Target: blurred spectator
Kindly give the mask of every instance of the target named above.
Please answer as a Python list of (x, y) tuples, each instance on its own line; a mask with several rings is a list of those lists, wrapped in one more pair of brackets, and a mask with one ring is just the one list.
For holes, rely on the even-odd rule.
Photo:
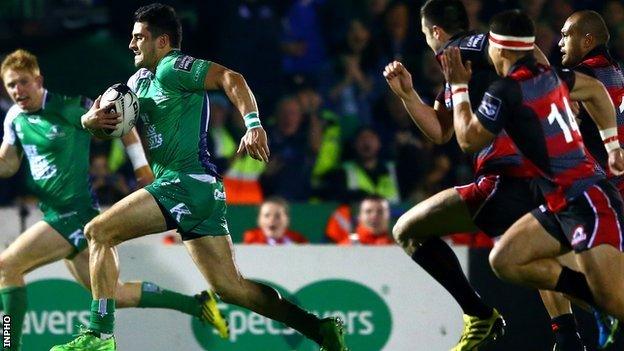
[(331, 87), (329, 91), (329, 95), (332, 105), (339, 115), (350, 116), (357, 116), (363, 124), (370, 124), (371, 118), (371, 102), (373, 98), (374, 78), (375, 70), (374, 61), (370, 47), (370, 31), (360, 20), (354, 19), (350, 23), (346, 37), (345, 50), (339, 54), (335, 67), (335, 82)]
[(611, 0), (606, 2), (603, 8), (602, 15), (611, 33), (610, 45), (612, 48), (611, 52), (616, 60), (619, 60), (621, 65), (621, 61), (624, 61), (624, 3), (619, 0)]
[(282, 198), (276, 197), (272, 197), (263, 202), (260, 208), (257, 222), (258, 228), (247, 230), (244, 234), (244, 243), (247, 244), (282, 245), (307, 243), (308, 241), (304, 236), (297, 232), (287, 229), (290, 224), (289, 211), (289, 207), (286, 201)]
[(542, 13), (544, 5), (546, 2), (546, 0), (524, 0), (522, 3), (524, 11), (528, 14), (529, 17), (535, 20), (539, 20)]
[(574, 11), (574, 9), (570, 0), (551, 0), (547, 2), (546, 9), (549, 14), (548, 23), (550, 23), (552, 30), (559, 32), (565, 21)]
[[(243, 74), (248, 83), (252, 87), (262, 111), (271, 109), (277, 98), (272, 92), (280, 90), (280, 79), (276, 79), (276, 72), (280, 72), (280, 50), (278, 40), (280, 29), (280, 19), (273, 1), (267, 0), (221, 0), (216, 4), (208, 5), (204, 4), (208, 13), (212, 13), (219, 25), (211, 31), (208, 26), (200, 34), (200, 39), (208, 41), (216, 41), (218, 49), (218, 62)], [(210, 3), (208, 0), (200, 3)], [(228, 33), (222, 36), (218, 33)], [(203, 18), (203, 14), (198, 17)]]
[(231, 105), (225, 96), (220, 93), (209, 94), (209, 109), (210, 113), (209, 124), (209, 142), (212, 159), (221, 173), (228, 169), (238, 147), (237, 141), (228, 127), (231, 111)]
[(359, 201), (370, 195), (378, 195), (388, 199), (392, 204), (400, 201), (399, 191), (394, 162), (385, 162), (380, 158), (381, 142), (378, 134), (372, 128), (363, 128), (357, 134), (353, 145), (355, 153), (355, 160), (343, 162), (342, 169), (328, 174), (324, 181), (323, 197), (336, 201), (350, 203)]
[(423, 100), (432, 107), (436, 97), (441, 90), (444, 82), (444, 77), (441, 71), (440, 66), (433, 53), (429, 50), (422, 52), (420, 59), (421, 63), (419, 69), (421, 79), (414, 81), (415, 88)]
[(313, 76), (319, 73), (322, 66), (326, 59), (325, 46), (321, 32), (319, 14), (319, 8), (326, 0), (295, 0), (289, 9), (283, 21), (283, 31), (281, 47), (284, 54), (282, 60), (283, 71), (286, 75), (299, 74), (304, 74)]
[(483, 22), (480, 17), (483, 4), (481, 0), (462, 0), (466, 9), (467, 14), (469, 19), (469, 28), (476, 31), (481, 32), (485, 32), (489, 31), (489, 27), (487, 23)]
[(239, 113), (233, 109), (231, 103), (223, 94), (217, 93), (209, 94), (210, 108), (209, 145), (210, 153), (219, 171), (223, 176), (223, 180), (227, 195), (227, 204), (260, 204), (263, 199), (262, 189), (258, 180), (265, 168), (265, 164), (252, 158), (246, 154), (237, 155), (238, 141), (245, 129)]
[(422, 181), (417, 184), (416, 189), (413, 189), (409, 196), (412, 203), (417, 203), (426, 199), (434, 195), (448, 187), (445, 181), (451, 169), (451, 162), (448, 156), (442, 153), (430, 156), (432, 160), (425, 169), (426, 173)]
[(622, 61), (624, 61), (624, 26), (621, 26), (614, 34), (610, 41), (613, 47), (612, 52), (616, 58), (620, 61), (620, 67), (622, 67)]
[[(414, 31), (410, 22), (410, 9), (405, 2), (397, 1), (387, 8), (384, 18), (384, 30), (380, 38), (380, 42), (382, 46), (382, 52), (381, 61), (379, 65), (380, 70), (388, 63), (395, 60), (401, 61), (410, 72), (416, 72), (418, 61), (417, 63), (418, 54), (417, 47), (423, 49), (423, 45), (417, 45), (415, 40), (420, 40), (421, 35), (420, 30)], [(413, 27), (420, 29), (420, 24)]]
[(555, 32), (548, 23), (544, 22), (537, 22), (536, 25), (536, 44), (542, 51), (547, 58), (552, 62), (557, 64), (561, 62), (561, 57), (559, 49), (557, 43), (560, 37), (559, 32)]
[(280, 196), (289, 201), (306, 201), (310, 197), (311, 191), (310, 181), (312, 167), (314, 163), (313, 151), (309, 141), (311, 138), (310, 134), (313, 128), (308, 128), (309, 121), (306, 122), (302, 107), (296, 97), (287, 96), (278, 103), (275, 125), (268, 129), (268, 134), (271, 153), (270, 161), (260, 179), (261, 186), (266, 196)]
[(412, 120), (399, 97), (389, 91), (380, 102), (376, 109), (376, 117), (375, 129), (380, 133), (382, 144), (390, 148), (384, 152), (392, 156), (396, 163), (396, 175), (401, 199), (406, 200), (412, 196), (433, 162), (433, 153), (434, 145), (428, 139), (424, 138)]
[(314, 155), (315, 162), (312, 168), (311, 181), (311, 186), (317, 188), (320, 183), (322, 177), (330, 171), (339, 168), (342, 151), (342, 147), (341, 138), (343, 134), (343, 129), (340, 123), (340, 119), (338, 115), (327, 109), (323, 108), (323, 99), (320, 93), (314, 89), (314, 85), (311, 80), (301, 76), (295, 76), (293, 82), (293, 90), (296, 91), (295, 96), (301, 107), (305, 119), (309, 120), (309, 141), (311, 153)]
[(619, 0), (607, 0), (603, 8), (602, 15), (607, 25), (611, 31), (615, 30), (624, 26), (624, 3)]
[[(350, 208), (347, 206), (340, 206), (328, 224), (326, 235), (333, 241), (341, 245), (352, 245), (356, 244), (369, 245), (386, 245), (394, 243), (389, 231), (390, 219), (390, 209), (389, 202), (382, 197), (372, 195), (364, 198), (359, 205), (357, 220), (355, 231), (352, 231)], [(336, 218), (341, 218), (341, 223), (332, 223)]]
[(130, 190), (123, 177), (110, 172), (107, 155), (101, 154), (97, 154), (91, 157), (90, 170), (91, 184), (93, 193), (95, 194), (100, 204), (105, 205), (111, 205), (122, 199), (124, 197), (129, 194)]

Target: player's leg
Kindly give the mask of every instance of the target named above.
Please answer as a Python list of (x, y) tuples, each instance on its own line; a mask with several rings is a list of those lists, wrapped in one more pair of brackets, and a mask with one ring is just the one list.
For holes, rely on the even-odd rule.
[(556, 258), (567, 251), (560, 242), (549, 234), (531, 212), (521, 218), (509, 228), (496, 244), (489, 256), (490, 264), (496, 275), (503, 280), (538, 289), (552, 290), (569, 295), (569, 299), (577, 299), (592, 304), (594, 299), (584, 274), (561, 265)]
[(114, 246), (129, 239), (167, 230), (165, 221), (154, 198), (145, 189), (140, 189), (121, 200), (106, 211), (96, 217), (85, 226), (85, 234), (89, 242), (91, 287), (93, 299), (91, 306), (91, 314), (89, 330), (97, 336), (107, 337), (113, 334), (114, 326), (115, 294), (119, 278), (118, 259)]
[[(215, 300), (214, 296), (210, 296), (211, 292), (205, 291), (193, 296), (183, 294), (170, 290), (162, 288), (156, 284), (149, 282), (123, 282), (119, 281), (117, 287), (115, 297), (115, 304), (117, 308), (163, 308), (178, 311), (198, 318), (205, 323), (211, 323), (209, 312), (207, 306), (213, 304)], [(65, 260), (68, 269), (79, 283), (89, 290), (91, 289), (91, 282), (89, 272), (89, 252), (85, 250), (71, 259)], [(227, 337), (227, 328), (218, 330), (223, 337)]]
[(413, 259), (417, 263), (444, 287), (456, 300), (464, 311), (464, 327), (461, 338), (454, 350), (469, 350), (480, 346), (496, 338), (504, 332), (504, 320), (497, 311), (484, 303), (468, 281), (454, 252), (440, 237), (457, 232), (471, 232), (477, 230), (476, 222), (482, 217), (489, 217), (477, 226), (495, 237), (504, 230), (496, 227), (501, 224), (505, 228), (526, 211), (517, 214), (513, 220), (505, 220), (511, 213), (490, 213), (498, 207), (511, 207), (499, 202), (508, 197), (507, 192), (501, 185), (499, 176), (486, 176), (469, 185), (443, 191), (418, 204), (400, 218), (393, 230), (396, 239)]
[(5, 313), (11, 316), (13, 326), (20, 326), (12, 329), (11, 342), (13, 346), (12, 350), (19, 350), (21, 342), (21, 330), (27, 306), (27, 301), (24, 277), (25, 273), (43, 265), (59, 260), (73, 253), (75, 248), (46, 222), (39, 221), (23, 233), (6, 249), (0, 255), (0, 296)]
[[(554, 291), (544, 290), (540, 290), (540, 295), (545, 307), (551, 318), (551, 329), (553, 333), (555, 341), (554, 351), (584, 351), (585, 347), (579, 334), (575, 318), (572, 312), (570, 301), (562, 294)], [(543, 207), (536, 211), (532, 211), (533, 215), (548, 232), (552, 236), (560, 242), (565, 247), (569, 247), (569, 243), (555, 215)], [(579, 272), (574, 255), (571, 251), (557, 258), (560, 264)]]
[[(584, 350), (584, 346), (578, 331), (577, 323), (573, 314), (570, 301), (562, 294), (558, 292), (546, 290), (540, 290), (540, 295), (544, 305), (551, 319), (551, 329), (553, 333), (555, 341), (555, 351)], [(573, 269), (578, 270), (574, 255), (571, 251), (558, 258), (558, 260), (562, 265)]]
[(454, 252), (440, 237), (454, 233), (463, 232), (473, 232), (477, 230), (464, 201), (455, 189), (447, 189), (419, 203), (400, 217), (393, 229), (393, 234), (397, 242), (401, 245), (408, 255), (451, 294), (463, 310), (464, 314), (481, 318), (489, 318), (494, 310), (483, 302), (468, 281)]
[(321, 320), (311, 313), (304, 310), (285, 299), (274, 289), (266, 285), (246, 279), (240, 273), (235, 263), (231, 239), (229, 235), (221, 236), (205, 236), (198, 238), (184, 241), (188, 251), (202, 274), (219, 295), (224, 302), (235, 304), (246, 308), (272, 319), (286, 324), (324, 347), (328, 351), (345, 351), (341, 327), (332, 319)]
[[(85, 288), (90, 291), (91, 289), (91, 281), (89, 271), (89, 250), (85, 250), (70, 259), (66, 259), (65, 263), (68, 269), (77, 282), (81, 284)], [(116, 307), (122, 308), (133, 307), (137, 307), (141, 298), (142, 282), (132, 282), (122, 283), (121, 280), (118, 284), (115, 297)]]
[[(108, 210), (96, 217), (85, 226), (85, 233), (89, 241), (90, 255), (89, 266), (93, 299), (91, 305), (91, 313), (88, 331), (66, 344), (55, 346), (51, 350), (58, 351), (80, 349), (114, 350), (116, 346), (112, 335), (114, 328), (115, 297), (119, 274), (115, 245), (130, 239), (166, 230), (170, 224), (166, 220), (159, 205), (151, 194), (144, 189), (140, 189), (118, 202)], [(210, 312), (222, 321), (222, 317), (216, 307), (216, 301), (210, 295), (206, 300), (214, 307)], [(226, 329), (225, 323), (218, 328), (222, 334), (222, 329)], [(210, 322), (216, 324), (215, 317), (211, 317)], [(159, 187), (162, 185), (153, 183), (152, 186)], [(169, 186), (176, 182), (166, 182)], [(176, 194), (177, 190), (173, 189), (171, 193)], [(201, 307), (207, 308), (204, 302)]]
[(620, 320), (624, 320), (624, 256), (621, 251), (612, 246), (604, 244), (577, 254), (577, 260), (582, 270), (585, 274), (592, 291), (597, 306)]

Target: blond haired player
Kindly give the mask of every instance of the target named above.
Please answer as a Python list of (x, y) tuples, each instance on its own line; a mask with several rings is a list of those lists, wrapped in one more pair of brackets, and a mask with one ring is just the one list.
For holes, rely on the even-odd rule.
[[(12, 317), (11, 350), (19, 350), (21, 346), (21, 327), (27, 307), (27, 302), (24, 278), (25, 274), (43, 265), (64, 259), (69, 270), (78, 282), (89, 290), (91, 285), (89, 273), (89, 254), (83, 228), (93, 218), (99, 214), (98, 202), (92, 196), (88, 179), (90, 134), (81, 125), (81, 116), (86, 113), (84, 124), (94, 128), (113, 128), (120, 115), (106, 112), (106, 106), (99, 107), (99, 98), (91, 108), (91, 101), (82, 97), (69, 97), (47, 91), (43, 85), (43, 80), (36, 57), (25, 50), (17, 50), (6, 57), (2, 63), (0, 73), (6, 89), (14, 103), (4, 119), (4, 136), (0, 149), (0, 177), (9, 177), (16, 173), (24, 155), (28, 163), (28, 174), (31, 190), (39, 199), (44, 218), (26, 230), (5, 250), (0, 254), (0, 296), (5, 313)], [(118, 283), (116, 298), (120, 307), (150, 307), (174, 309), (197, 317), (204, 321), (212, 321), (210, 316), (203, 311), (214, 302), (209, 293), (203, 293), (196, 297), (188, 296), (162, 289), (153, 283), (142, 282)], [(153, 177), (136, 134), (128, 134), (123, 140), (134, 164), (137, 179), (144, 185), (150, 182)]]

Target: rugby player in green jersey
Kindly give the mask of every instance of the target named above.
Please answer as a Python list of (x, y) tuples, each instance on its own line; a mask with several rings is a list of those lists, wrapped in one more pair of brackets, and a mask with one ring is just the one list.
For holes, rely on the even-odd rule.
[(206, 91), (218, 89), (225, 93), (244, 118), (247, 130), (240, 143), (238, 152), (245, 151), (257, 160), (268, 161), (269, 153), (266, 134), (260, 123), (256, 101), (243, 76), (216, 63), (194, 58), (180, 52), (181, 26), (173, 7), (158, 4), (152, 4), (136, 10), (130, 45), (138, 71), (127, 83), (138, 95), (151, 166), (156, 179), (152, 184), (131, 194), (91, 221), (85, 228), (91, 254), (92, 304), (90, 329), (66, 345), (52, 347), (53, 351), (68, 350), (116, 350), (113, 336), (116, 288), (119, 273), (115, 260), (114, 247), (119, 243), (141, 236), (177, 228), (190, 255), (205, 278), (225, 302), (242, 306), (291, 327), (317, 343), (326, 351), (346, 351), (341, 321), (334, 318), (321, 319), (286, 300), (271, 287), (243, 278), (234, 261), (232, 245), (226, 221), (226, 195), (220, 178), (207, 150), (209, 107)]
[[(91, 193), (89, 181), (89, 148), (91, 137), (81, 124), (81, 117), (92, 104), (87, 98), (62, 96), (45, 90), (36, 57), (23, 50), (17, 50), (7, 56), (0, 67), (0, 74), (9, 95), (15, 104), (8, 112), (4, 121), (4, 136), (0, 149), (0, 177), (8, 177), (16, 173), (24, 155), (28, 163), (28, 182), (34, 194), (39, 198), (44, 218), (25, 231), (5, 250), (0, 254), (0, 296), (5, 313), (12, 317), (11, 350), (20, 350), (21, 330), (27, 306), (24, 274), (45, 264), (64, 259), (70, 272), (81, 285), (90, 290), (89, 255), (83, 229), (86, 224), (99, 213), (98, 205)], [(193, 297), (162, 289), (153, 283), (141, 282), (122, 283), (117, 281), (116, 297), (119, 307), (148, 307), (173, 309), (199, 318), (203, 321), (212, 322), (212, 316), (207, 310), (211, 308), (217, 311), (214, 296), (206, 292)], [(135, 132), (126, 136), (123, 141), (127, 148), (135, 148), (133, 161), (138, 180), (146, 186), (153, 178), (138, 138)], [(98, 109), (98, 99), (90, 112), (103, 118), (84, 121), (94, 128), (113, 128), (119, 119), (119, 115), (107, 112), (107, 106)], [(221, 325), (225, 328), (222, 317)]]

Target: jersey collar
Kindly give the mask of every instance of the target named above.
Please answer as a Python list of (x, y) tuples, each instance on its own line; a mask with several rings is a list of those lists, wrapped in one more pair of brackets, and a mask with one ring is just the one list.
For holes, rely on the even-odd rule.
[(45, 109), (46, 105), (47, 104), (50, 97), (50, 96), (47, 89), (44, 89), (44, 93), (42, 103), (41, 110)]
[(612, 58), (606, 45), (599, 45), (586, 54), (579, 65), (586, 65), (590, 67), (601, 67), (611, 65), (615, 62)]
[(441, 49), (436, 52), (436, 57), (437, 57), (443, 53), (443, 51), (453, 44), (456, 41), (467, 36), (473, 35), (477, 33), (476, 31), (463, 31), (453, 35), (442, 47)]
[(22, 113), (33, 114), (45, 109), (47, 102), (49, 102), (51, 95), (48, 94), (48, 90), (46, 89), (44, 89), (42, 102), (42, 106), (38, 110), (31, 112), (26, 111), (22, 109), (16, 104), (15, 105), (19, 110)]
[[(534, 55), (528, 54), (517, 61), (511, 66), (506, 76), (518, 76), (532, 75), (538, 71), (538, 64), (536, 59)], [(526, 74), (518, 71), (523, 70), (527, 71)]]
[(156, 68), (154, 74), (158, 69), (158, 68), (164, 61), (167, 57), (175, 55), (180, 53), (180, 49), (173, 49), (171, 50), (161, 58), (156, 66)]

